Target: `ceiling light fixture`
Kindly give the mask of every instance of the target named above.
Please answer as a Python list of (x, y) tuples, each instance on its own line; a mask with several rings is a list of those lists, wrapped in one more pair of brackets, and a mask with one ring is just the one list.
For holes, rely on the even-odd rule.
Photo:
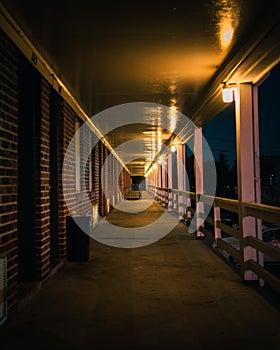
[(222, 90), (222, 94), (223, 102), (226, 103), (230, 103), (236, 100), (237, 92), (237, 86), (235, 84), (225, 85), (225, 83)]

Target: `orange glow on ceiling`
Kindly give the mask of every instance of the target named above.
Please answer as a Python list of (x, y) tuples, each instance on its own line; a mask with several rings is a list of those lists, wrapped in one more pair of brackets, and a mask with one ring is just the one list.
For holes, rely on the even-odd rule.
[(234, 34), (237, 28), (239, 23), (240, 11), (236, 1), (231, 0), (227, 1), (223, 0), (216, 1), (217, 10), (216, 12), (218, 37), (219, 39), (219, 44), (222, 50), (227, 49), (231, 43), (234, 37)]

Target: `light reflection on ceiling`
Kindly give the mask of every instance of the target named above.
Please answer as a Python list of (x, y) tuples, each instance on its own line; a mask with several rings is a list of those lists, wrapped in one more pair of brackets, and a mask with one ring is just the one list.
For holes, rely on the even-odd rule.
[[(182, 124), (177, 112), (182, 113), (199, 125), (206, 123), (221, 106), (208, 108), (209, 115), (200, 114), (201, 98), (207, 95), (210, 84), (214, 78), (222, 76), (220, 70), (233, 49), (252, 35), (263, 23), (260, 19), (260, 14), (274, 16), (273, 0), (208, 0), (161, 2), (163, 1), (122, 3), (116, 2), (112, 3), (81, 0), (74, 7), (65, 1), (49, 0), (43, 4), (33, 0), (2, 0), (3, 4), (14, 16), (29, 38), (41, 52), (60, 78), (69, 88), (89, 117), (116, 106), (133, 102), (143, 102), (159, 104), (170, 107), (167, 116), (158, 108), (148, 108), (141, 122), (132, 114), (126, 127), (109, 129), (97, 119), (97, 125), (113, 148), (134, 139), (142, 138), (142, 146), (133, 155), (135, 159), (135, 171), (140, 174), (156, 157), (161, 144), (169, 142), (172, 138), (172, 133), (177, 132), (183, 142), (186, 138), (188, 126)], [(121, 158), (129, 159), (128, 155), (119, 153)], [(129, 161), (131, 171), (133, 172), (133, 162)], [(241, 70), (238, 76), (246, 78)], [(115, 124), (112, 118), (110, 125)], [(122, 118), (118, 114), (115, 119)]]
[(223, 51), (228, 48), (232, 42), (234, 37), (235, 32), (238, 27), (239, 22), (240, 18), (240, 10), (239, 6), (236, 1), (232, 0), (218, 0), (215, 2), (216, 10), (216, 20), (217, 30), (219, 41), (220, 46)]

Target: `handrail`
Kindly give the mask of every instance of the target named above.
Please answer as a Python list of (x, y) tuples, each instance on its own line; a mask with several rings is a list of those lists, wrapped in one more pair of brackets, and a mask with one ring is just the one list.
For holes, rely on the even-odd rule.
[(211, 204), (214, 203), (214, 205), (219, 207), (233, 212), (238, 213), (239, 211), (240, 204), (238, 200), (234, 199), (230, 199), (221, 197), (216, 197), (203, 194), (202, 193), (199, 197), (203, 202), (207, 204)]
[(214, 202), (215, 206), (219, 206), (219, 207), (224, 209), (227, 210), (237, 213), (239, 212), (240, 202), (239, 204), (238, 200), (231, 199), (227, 199), (219, 197), (215, 197), (214, 200)]
[(216, 223), (217, 227), (224, 231), (225, 232), (238, 239), (240, 239), (241, 236), (241, 232), (239, 230), (235, 229), (224, 223), (220, 221), (217, 221)]
[(225, 250), (229, 253), (239, 262), (241, 262), (241, 256), (240, 251), (239, 251), (228, 243), (222, 239), (220, 238), (218, 238), (217, 241), (217, 245), (221, 248)]
[[(252, 260), (244, 261), (244, 255), (242, 249), (246, 247), (250, 247), (276, 261), (280, 261), (280, 249), (252, 236), (243, 236), (241, 229), (235, 229), (222, 221), (220, 213), (220, 208), (228, 211), (239, 214), (239, 219), (242, 223), (242, 219), (247, 216), (258, 218), (273, 224), (280, 224), (280, 207), (277, 207), (264, 204), (247, 202), (243, 203), (239, 202), (238, 200), (212, 196), (174, 189), (157, 187), (155, 185), (154, 190), (158, 191), (165, 190), (165, 197), (169, 193), (176, 195), (168, 197), (169, 205), (170, 210), (176, 215), (179, 215), (178, 206), (184, 212), (183, 217), (185, 221), (191, 221), (197, 210), (196, 206), (198, 201), (213, 206), (214, 210), (214, 217), (209, 215), (205, 218), (205, 222), (213, 226), (213, 230), (200, 225), (196, 230), (202, 232), (211, 242), (215, 242), (216, 247), (225, 251), (237, 261), (240, 265), (240, 274), (242, 278), (245, 270), (251, 270), (258, 275), (259, 279), (261, 279), (271, 286), (275, 290), (280, 291), (280, 280), (272, 274), (264, 267)], [(240, 251), (225, 240), (220, 237), (222, 231), (239, 240)], [(185, 199), (178, 200), (178, 196), (183, 196)], [(190, 198), (195, 200), (192, 203), (188, 202)], [(201, 217), (198, 214), (197, 218)]]
[(279, 224), (280, 222), (280, 207), (277, 207), (264, 204), (254, 203), (246, 203), (248, 202), (244, 203), (245, 213), (247, 216), (251, 216), (259, 218), (265, 221), (267, 221), (275, 224)]
[(280, 249), (270, 244), (251, 236), (248, 236), (244, 238), (244, 240), (245, 244), (250, 246), (264, 253), (274, 260), (276, 261), (280, 261)]

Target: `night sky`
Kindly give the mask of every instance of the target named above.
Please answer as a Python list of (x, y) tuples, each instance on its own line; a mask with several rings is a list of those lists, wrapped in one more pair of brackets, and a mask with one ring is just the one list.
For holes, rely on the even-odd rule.
[[(259, 126), (260, 148), (260, 154), (267, 156), (280, 156), (280, 113), (279, 108), (280, 86), (280, 63), (270, 73), (268, 77), (262, 83), (259, 88)], [(204, 135), (213, 153), (215, 159), (218, 158), (220, 150), (223, 150), (231, 166), (234, 162), (236, 158), (236, 147), (235, 143), (236, 137), (234, 109), (234, 103), (232, 103), (221, 113), (204, 127), (203, 130)]]
[(279, 108), (280, 88), (279, 84), (280, 80), (280, 64), (278, 64), (271, 72), (268, 78), (263, 82), (259, 88), (259, 122), (261, 154), (275, 156), (280, 156), (280, 139), (279, 135), (280, 129), (280, 112)]
[(203, 127), (203, 134), (208, 143), (211, 150), (215, 159), (218, 159), (220, 151), (223, 151), (227, 158), (229, 163), (229, 166), (233, 166), (234, 162), (236, 158), (236, 145), (235, 118), (235, 114), (234, 103), (231, 103), (228, 107), (215, 118), (210, 122)]

